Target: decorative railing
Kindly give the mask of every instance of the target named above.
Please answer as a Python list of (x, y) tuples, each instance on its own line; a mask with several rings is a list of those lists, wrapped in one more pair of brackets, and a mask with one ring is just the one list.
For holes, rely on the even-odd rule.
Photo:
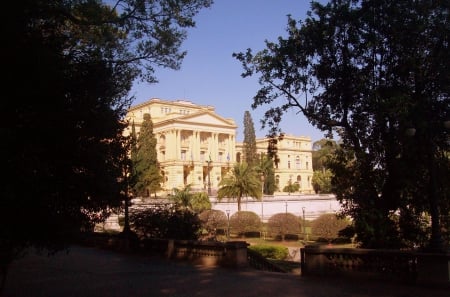
[[(402, 282), (450, 287), (450, 253), (422, 253), (411, 251), (381, 250), (348, 248), (314, 247), (301, 248), (301, 276), (313, 275), (350, 278), (375, 279), (387, 281)], [(79, 243), (87, 245), (119, 250), (126, 250), (132, 248), (136, 251), (167, 257), (171, 259), (185, 260), (203, 265), (233, 267), (237, 268), (249, 266), (256, 269), (275, 272), (286, 272), (285, 270), (256, 252), (247, 248), (248, 244), (244, 241), (220, 242), (211, 242), (159, 239), (149, 239), (134, 243), (121, 236), (113, 236), (105, 234), (92, 234), (81, 237)]]
[(111, 235), (99, 233), (93, 233), (91, 234), (86, 234), (80, 238), (79, 243), (85, 245), (117, 250), (121, 251), (132, 250), (136, 252), (155, 255), (176, 260), (185, 260), (194, 263), (209, 266), (235, 267), (236, 268), (248, 266), (247, 257), (247, 248), (248, 244), (244, 241), (216, 242), (209, 242), (186, 240), (156, 239), (146, 239), (138, 241), (128, 240), (124, 236)]
[(186, 260), (190, 262), (210, 266), (239, 267), (247, 266), (247, 243), (243, 241), (221, 242), (208, 242), (185, 240), (166, 240), (150, 239), (143, 242), (141, 246), (141, 250), (146, 251), (153, 251), (171, 259), (182, 260)]
[(302, 273), (307, 274), (332, 275), (360, 276), (379, 278), (396, 278), (401, 280), (412, 281), (416, 278), (416, 267), (417, 261), (414, 255), (410, 252), (378, 250), (356, 249), (328, 248), (305, 248), (301, 249)]
[(442, 284), (450, 286), (450, 254), (438, 254), (420, 253), (413, 251), (385, 250), (371, 249), (338, 248), (320, 247), (306, 247), (301, 249), (301, 267), (302, 275), (342, 276), (346, 277), (385, 280), (410, 283), (431, 283)]

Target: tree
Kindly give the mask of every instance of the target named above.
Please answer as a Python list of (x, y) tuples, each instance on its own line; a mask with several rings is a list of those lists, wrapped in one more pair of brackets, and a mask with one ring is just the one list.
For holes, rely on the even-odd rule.
[(136, 172), (136, 167), (135, 167), (138, 162), (138, 150), (137, 139), (138, 139), (137, 135), (134, 120), (131, 125), (131, 131), (129, 140), (130, 142), (130, 173), (128, 178), (129, 180), (129, 184), (132, 186), (136, 184), (139, 177), (137, 170)]
[(276, 190), (277, 187), (275, 181), (275, 177), (274, 164), (272, 159), (270, 158), (265, 154), (261, 154), (260, 164), (259, 165), (258, 170), (262, 176), (262, 180), (263, 184), (262, 186), (263, 190), (263, 194), (273, 195), (273, 194)]
[[(195, 25), (192, 19), (199, 10), (210, 5), (211, 1), (202, 0), (180, 1), (117, 1), (113, 7), (104, 4), (100, 1), (35, 0), (14, 2), (9, 6), (10, 12), (2, 17), (3, 37), (8, 41), (2, 49), (6, 58), (1, 68), (8, 74), (4, 79), (4, 92), (9, 98), (2, 107), (9, 112), (4, 117), (6, 124), (1, 129), (3, 139), (1, 147), (2, 165), (7, 175), (2, 179), (0, 205), (5, 211), (0, 220), (0, 251), (2, 255), (18, 255), (14, 251), (31, 245), (56, 250), (63, 248), (82, 230), (90, 230), (95, 223), (105, 219), (110, 213), (121, 208), (127, 191), (124, 175), (127, 171), (129, 146), (128, 140), (121, 136), (127, 124), (123, 120), (132, 99), (128, 97), (133, 81), (139, 78), (155, 81), (152, 66), (178, 69), (185, 52), (180, 51), (181, 42), (186, 38), (186, 29)], [(27, 87), (16, 89), (17, 81)]]
[(189, 209), (197, 213), (200, 213), (205, 210), (211, 209), (211, 203), (208, 196), (205, 192), (197, 192), (195, 193), (191, 192), (191, 185), (189, 184), (184, 187), (185, 188), (181, 189), (174, 188), (174, 194), (168, 197), (175, 202), (175, 204), (182, 208)]
[(331, 193), (332, 188), (331, 187), (331, 182), (333, 175), (331, 171), (332, 170), (326, 169), (324, 170), (318, 170), (314, 171), (312, 179), (312, 185), (314, 189), (315, 192), (318, 193), (324, 194)]
[(193, 193), (191, 193), (191, 185), (189, 184), (182, 189), (174, 188), (173, 190), (174, 194), (169, 196), (169, 197), (179, 208), (186, 209), (192, 209), (192, 203)]
[(205, 192), (197, 192), (193, 194), (192, 200), (191, 202), (192, 210), (197, 213), (200, 213), (206, 210), (210, 210), (211, 208), (211, 203), (208, 194)]
[(139, 237), (142, 240), (153, 238), (164, 239), (197, 240), (199, 237), (201, 229), (201, 223), (197, 214), (188, 209), (165, 205), (161, 204), (161, 205), (149, 208), (136, 210), (132, 212), (130, 216), (131, 228)]
[(136, 146), (136, 155), (133, 166), (135, 177), (135, 183), (133, 186), (134, 191), (137, 196), (148, 196), (147, 192), (156, 194), (157, 191), (161, 190), (161, 185), (163, 178), (160, 172), (156, 149), (157, 141), (153, 133), (153, 124), (149, 114), (144, 114), (143, 121)]
[(273, 159), (274, 167), (277, 168), (278, 168), (278, 163), (279, 165), (280, 160), (278, 156), (278, 140), (281, 140), (283, 136), (284, 135), (278, 136), (269, 134), (267, 151), (267, 155), (272, 161)]
[(242, 210), (241, 209), (241, 205), (242, 197), (247, 196), (257, 199), (259, 199), (262, 197), (261, 188), (261, 182), (260, 177), (255, 167), (250, 166), (245, 162), (240, 163), (236, 163), (233, 168), (230, 174), (226, 175), (219, 183), (219, 189), (217, 195), (218, 200), (220, 201), (224, 198), (235, 199), (237, 200), (238, 207), (238, 211)]
[(295, 216), (291, 213), (278, 213), (273, 215), (269, 218), (268, 225), (268, 230), (269, 234), (273, 237), (280, 236), (281, 240), (284, 241), (287, 234), (297, 234), (301, 232), (301, 227), (300, 218)]
[(293, 183), (291, 182), (293, 181), (289, 180), (287, 185), (283, 188), (283, 192), (287, 192), (290, 194), (299, 191), (300, 187), (301, 186), (297, 183)]
[(245, 111), (244, 116), (244, 122), (243, 120), (244, 128), (243, 153), (244, 161), (251, 166), (256, 165), (258, 159), (257, 155), (256, 138), (253, 120), (249, 111)]
[(261, 219), (259, 217), (256, 213), (249, 211), (239, 211), (235, 213), (230, 217), (230, 229), (236, 234), (240, 236), (244, 236), (248, 233), (253, 232), (260, 232), (262, 225)]
[[(353, 218), (358, 237), (365, 247), (400, 247), (403, 226), (398, 225), (389, 214), (401, 210), (413, 217), (424, 211), (430, 213), (432, 225), (429, 246), (436, 250), (442, 250), (440, 213), (448, 213), (449, 192), (444, 190), (450, 178), (448, 174), (449, 158), (443, 152), (449, 152), (448, 132), (449, 96), (450, 66), (448, 37), (450, 32), (448, 24), (449, 7), (445, 2), (413, 1), (341, 1), (333, 0), (325, 6), (313, 0), (306, 20), (297, 22), (288, 16), (287, 37), (278, 39), (278, 43), (266, 42), (266, 49), (254, 54), (250, 49), (244, 53), (233, 54), (244, 66), (243, 78), (260, 73), (259, 81), (262, 86), (253, 99), (252, 108), (267, 104), (272, 106), (265, 114), (263, 125), (268, 125), (273, 135), (280, 133), (279, 124), (286, 110), (297, 109), (315, 126), (332, 137), (334, 131), (341, 139), (340, 146), (334, 155), (329, 166), (333, 174), (332, 187), (347, 214)], [(277, 99), (283, 100), (280, 105), (274, 104)], [(413, 225), (421, 220), (408, 220)], [(413, 162), (413, 155), (420, 159)]]
[(312, 165), (315, 171), (319, 170), (320, 171), (325, 171), (327, 168), (327, 162), (334, 152), (338, 146), (337, 142), (331, 139), (324, 138), (320, 140), (313, 143), (312, 160)]
[(312, 185), (316, 193), (331, 193), (331, 181), (333, 175), (327, 164), (332, 157), (338, 145), (334, 140), (325, 138), (318, 141), (314, 142), (313, 147), (312, 158), (312, 162), (314, 170), (312, 181)]

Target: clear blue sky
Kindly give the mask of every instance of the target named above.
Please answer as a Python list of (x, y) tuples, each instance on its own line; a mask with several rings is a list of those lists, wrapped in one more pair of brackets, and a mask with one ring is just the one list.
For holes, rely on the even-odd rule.
[[(280, 36), (286, 36), (287, 18), (288, 13), (297, 20), (305, 18), (307, 12), (310, 8), (310, 0), (216, 0), (210, 8), (202, 10), (195, 18), (196, 27), (189, 30), (187, 39), (183, 44), (183, 49), (188, 52), (179, 71), (160, 69), (155, 72), (159, 82), (151, 85), (140, 83), (135, 85), (131, 92), (136, 98), (133, 105), (155, 98), (166, 100), (188, 100), (196, 104), (214, 106), (218, 115), (227, 118), (233, 118), (238, 126), (237, 133), (237, 141), (242, 141), (243, 119), (245, 110), (250, 111), (255, 127), (256, 137), (264, 137), (268, 131), (261, 129), (260, 120), (268, 106), (262, 107), (255, 110), (251, 109), (252, 99), (259, 87), (256, 77), (244, 78), (240, 76), (243, 70), (241, 64), (232, 56), (232, 52), (245, 52), (247, 48), (251, 48), (254, 52), (264, 49), (265, 45), (264, 40), (275, 41)], [(282, 128), (285, 133), (297, 136), (310, 136), (313, 142), (323, 138), (324, 133), (311, 126), (303, 115), (293, 111), (282, 120)]]

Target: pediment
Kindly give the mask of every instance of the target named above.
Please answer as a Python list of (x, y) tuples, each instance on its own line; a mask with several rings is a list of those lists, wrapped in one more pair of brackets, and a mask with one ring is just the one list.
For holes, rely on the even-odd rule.
[(181, 116), (176, 117), (169, 120), (160, 122), (159, 124), (170, 122), (175, 123), (184, 124), (188, 124), (194, 126), (211, 126), (233, 128), (237, 127), (232, 119), (226, 119), (217, 115), (217, 114), (206, 111), (195, 113), (187, 115)]

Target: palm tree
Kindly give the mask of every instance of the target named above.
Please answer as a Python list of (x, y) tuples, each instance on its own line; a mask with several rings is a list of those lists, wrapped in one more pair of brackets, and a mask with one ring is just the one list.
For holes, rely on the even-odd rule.
[(191, 192), (191, 185), (189, 184), (182, 189), (174, 188), (174, 194), (170, 197), (175, 203), (177, 205), (182, 208), (191, 209), (192, 207), (192, 200), (194, 195)]
[(260, 200), (262, 196), (261, 189), (261, 184), (260, 175), (255, 167), (250, 166), (245, 162), (240, 163), (236, 163), (233, 168), (230, 174), (224, 177), (219, 184), (219, 188), (217, 196), (220, 202), (224, 198), (236, 199), (238, 204), (238, 211), (241, 211), (241, 201), (243, 196), (248, 196), (258, 200)]

